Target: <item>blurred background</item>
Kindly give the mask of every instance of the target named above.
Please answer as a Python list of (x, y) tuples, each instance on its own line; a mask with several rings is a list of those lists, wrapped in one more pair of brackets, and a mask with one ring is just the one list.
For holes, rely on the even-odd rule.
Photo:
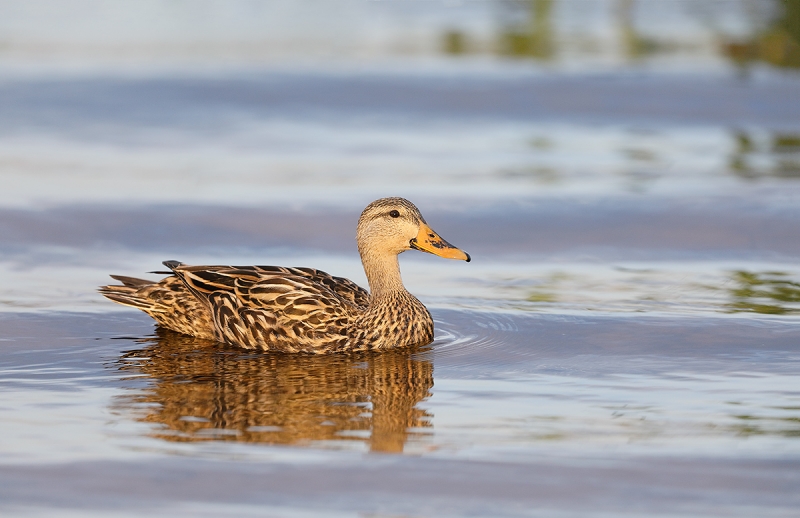
[(44, 0), (26, 2), (3, 0), (1, 25), (3, 65), (55, 67), (190, 65), (212, 67), (296, 64), (339, 66), (349, 63), (398, 65), (400, 60), (413, 67), (458, 56), (462, 62), (499, 62), (518, 59), (557, 70), (605, 70), (636, 66), (657, 70), (722, 70), (732, 66), (746, 68), (762, 63), (789, 68), (800, 67), (798, 44), (798, 7), (793, 0), (595, 0), (422, 0), (418, 1), (340, 0), (329, 2), (310, 0), (260, 2), (253, 0), (152, 0), (136, 2), (121, 0), (75, 0), (67, 3)]

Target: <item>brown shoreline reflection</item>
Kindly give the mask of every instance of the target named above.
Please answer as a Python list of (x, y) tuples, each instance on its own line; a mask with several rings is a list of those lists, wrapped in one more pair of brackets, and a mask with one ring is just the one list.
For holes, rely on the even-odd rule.
[(163, 425), (151, 436), (178, 442), (219, 440), (292, 445), (311, 445), (318, 441), (364, 441), (371, 451), (401, 453), (409, 437), (422, 433), (408, 429), (431, 428), (432, 415), (416, 406), (428, 397), (433, 383), (433, 364), (417, 357), (418, 349), (344, 355), (249, 354), (217, 344), (159, 329), (154, 337), (142, 340), (143, 348), (127, 352), (118, 361), (120, 370), (134, 374), (144, 374), (152, 378), (152, 386), (116, 400), (115, 409), (132, 411), (140, 415), (140, 420)]

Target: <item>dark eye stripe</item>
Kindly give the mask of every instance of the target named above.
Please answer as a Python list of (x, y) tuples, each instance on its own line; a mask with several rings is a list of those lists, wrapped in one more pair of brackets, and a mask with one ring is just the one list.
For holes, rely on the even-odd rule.
[(391, 210), (389, 214), (392, 218), (397, 218), (400, 216), (399, 211), (395, 210)]

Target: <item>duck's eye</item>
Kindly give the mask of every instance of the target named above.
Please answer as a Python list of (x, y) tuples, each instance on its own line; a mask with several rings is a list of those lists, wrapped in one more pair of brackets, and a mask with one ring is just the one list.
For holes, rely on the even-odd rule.
[(400, 214), (398, 210), (393, 210), (389, 212), (389, 215), (393, 218), (397, 218), (401, 215)]

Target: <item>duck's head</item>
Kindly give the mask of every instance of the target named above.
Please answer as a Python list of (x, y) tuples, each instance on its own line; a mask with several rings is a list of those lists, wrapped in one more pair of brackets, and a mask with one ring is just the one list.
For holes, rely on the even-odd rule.
[(367, 253), (398, 254), (410, 249), (414, 249), (451, 259), (470, 261), (470, 256), (447, 242), (428, 226), (418, 208), (411, 202), (403, 198), (394, 197), (376, 200), (366, 207), (359, 218), (356, 237), (362, 257)]

